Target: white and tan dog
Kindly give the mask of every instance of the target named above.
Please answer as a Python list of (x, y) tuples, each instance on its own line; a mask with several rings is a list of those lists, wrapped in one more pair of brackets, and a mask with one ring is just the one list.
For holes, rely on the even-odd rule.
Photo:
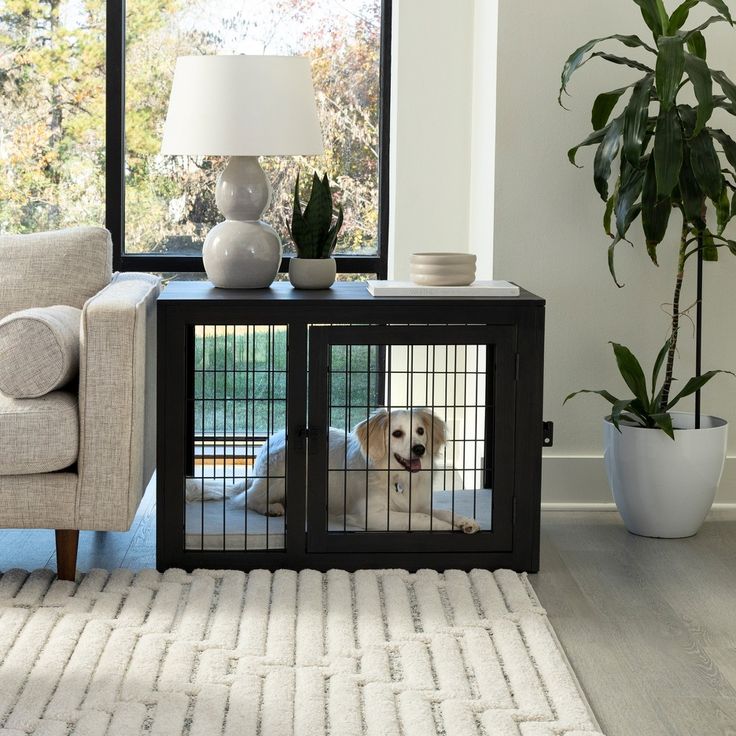
[[(372, 531), (427, 530), (460, 530), (469, 534), (477, 532), (480, 527), (476, 520), (455, 514), (451, 511), (432, 508), (432, 483), (433, 467), (447, 440), (445, 423), (428, 409), (392, 410), (381, 409), (359, 424), (349, 433), (333, 428), (329, 430), (328, 472), (329, 476), (328, 511), (330, 522)], [(248, 508), (264, 515), (279, 516), (284, 515), (286, 443), (285, 432), (280, 432), (271, 436), (260, 449), (255, 461), (252, 478), (236, 484), (228, 491), (228, 495), (237, 494), (232, 505)]]

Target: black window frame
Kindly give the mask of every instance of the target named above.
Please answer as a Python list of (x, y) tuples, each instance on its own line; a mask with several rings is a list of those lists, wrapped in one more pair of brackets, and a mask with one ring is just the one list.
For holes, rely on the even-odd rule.
[[(111, 233), (113, 244), (113, 269), (119, 271), (204, 273), (202, 256), (125, 253), (125, 237), (125, 53), (126, 37), (125, 10), (126, 0), (107, 0), (106, 9), (106, 187), (105, 200), (106, 226)], [(378, 251), (375, 256), (336, 255), (338, 273), (374, 273), (381, 279), (387, 279), (389, 223), (389, 169), (391, 74), (392, 0), (381, 0), (380, 58), (379, 63), (379, 153), (378, 172), (379, 204)], [(287, 272), (290, 256), (282, 258), (280, 272)]]

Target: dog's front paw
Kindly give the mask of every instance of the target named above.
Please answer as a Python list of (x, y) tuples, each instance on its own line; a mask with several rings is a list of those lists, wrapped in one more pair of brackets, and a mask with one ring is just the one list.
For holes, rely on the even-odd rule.
[(466, 534), (473, 534), (480, 531), (480, 527), (478, 523), (475, 519), (463, 518), (456, 523), (456, 525), (461, 531)]
[(275, 517), (284, 516), (285, 512), (285, 508), (283, 504), (279, 503), (271, 503), (268, 507), (267, 512), (267, 516)]

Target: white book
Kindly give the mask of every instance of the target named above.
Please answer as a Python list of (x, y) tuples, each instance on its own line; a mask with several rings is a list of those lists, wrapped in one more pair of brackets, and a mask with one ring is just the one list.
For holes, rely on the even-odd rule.
[(426, 297), (437, 298), (498, 297), (518, 297), (520, 293), (519, 287), (507, 281), (496, 280), (488, 281), (476, 281), (472, 284), (467, 286), (429, 286), (419, 285), (409, 281), (388, 281), (368, 280), (368, 292), (375, 297)]

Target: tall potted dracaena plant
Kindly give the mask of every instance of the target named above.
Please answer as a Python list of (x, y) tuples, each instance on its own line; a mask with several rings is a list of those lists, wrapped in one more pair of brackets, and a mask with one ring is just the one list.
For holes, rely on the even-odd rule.
[[(626, 240), (632, 224), (640, 219), (644, 230), (646, 250), (653, 263), (658, 266), (658, 247), (666, 238), (671, 220), (676, 219), (680, 232), (669, 337), (655, 359), (649, 387), (639, 360), (624, 345), (612, 344), (618, 368), (631, 395), (620, 398), (606, 390), (574, 392), (565, 401), (580, 393), (597, 393), (611, 404), (611, 414), (604, 421), (605, 461), (610, 487), (627, 528), (634, 533), (659, 537), (690, 536), (698, 530), (712, 504), (725, 461), (727, 423), (716, 417), (699, 417), (671, 410), (684, 398), (696, 393), (720, 371), (710, 371), (686, 381), (680, 391), (674, 391), (675, 365), (683, 307), (681, 303), (682, 285), (689, 266), (698, 260), (717, 261), (722, 247), (736, 255), (736, 243), (724, 236), (729, 221), (736, 216), (736, 140), (712, 122), (714, 114), (736, 116), (736, 84), (722, 71), (709, 68), (705, 33), (711, 25), (723, 22), (733, 25), (733, 17), (725, 0), (684, 0), (670, 14), (663, 0), (635, 0), (654, 40), (647, 42), (637, 35), (613, 35), (589, 41), (569, 56), (562, 73), (560, 104), (572, 75), (592, 58), (634, 69), (642, 74), (626, 86), (597, 95), (592, 110), (592, 134), (568, 152), (573, 165), (580, 147), (596, 146), (593, 171), (595, 188), (605, 203), (604, 228), (611, 240), (608, 250), (608, 267), (617, 286), (614, 255), (617, 245)], [(698, 25), (686, 29), (692, 11), (705, 4), (713, 14)], [(615, 42), (635, 51), (635, 58), (598, 49), (603, 42)], [(614, 163), (619, 171), (611, 187)]]

